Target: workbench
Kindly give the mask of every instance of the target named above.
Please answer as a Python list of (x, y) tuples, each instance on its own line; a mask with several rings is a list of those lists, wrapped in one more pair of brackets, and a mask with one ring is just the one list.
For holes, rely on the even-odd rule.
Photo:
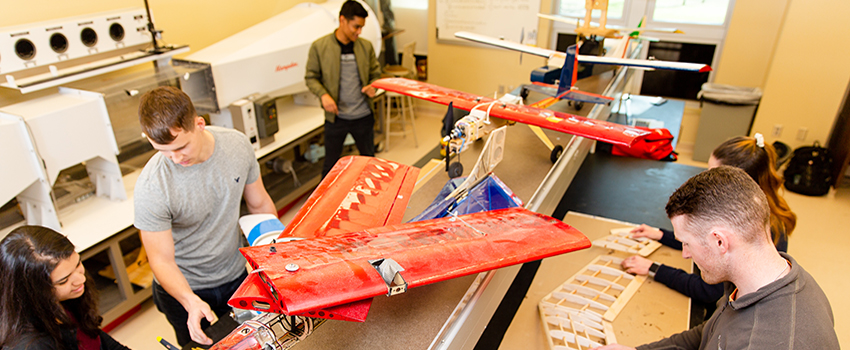
[[(548, 258), (542, 260), (536, 275), (500, 345), (499, 349), (549, 350), (538, 309), (538, 304), (543, 297), (551, 292), (599, 255), (610, 255), (620, 258), (628, 258), (631, 254), (593, 246), (588, 249)], [(688, 329), (689, 298), (649, 278), (641, 286), (612, 323), (618, 343), (629, 346), (635, 346), (658, 340), (675, 333)], [(611, 229), (632, 226), (625, 222), (578, 213), (570, 212), (564, 217), (563, 221), (578, 229), (592, 241), (609, 234)], [(648, 257), (665, 265), (688, 270), (691, 262), (682, 258), (680, 252), (668, 247), (662, 246)]]

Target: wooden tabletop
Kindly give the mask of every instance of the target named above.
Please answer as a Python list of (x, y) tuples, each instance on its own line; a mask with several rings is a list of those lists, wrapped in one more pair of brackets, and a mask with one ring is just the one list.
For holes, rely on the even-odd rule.
[[(613, 325), (618, 343), (629, 346), (635, 346), (661, 339), (670, 335), (687, 329), (689, 314), (689, 298), (651, 279), (647, 279), (641, 286), (615, 319)], [(543, 260), (535, 277), (501, 344), (500, 349), (549, 350), (538, 310), (538, 304), (542, 298), (551, 292), (589, 263), (599, 255), (610, 255), (622, 258), (630, 257), (630, 254), (597, 247), (593, 247), (584, 250), (549, 258)], [(564, 217), (564, 222), (578, 229), (592, 240), (608, 235), (611, 229), (630, 226), (618, 221), (571, 212)], [(647, 257), (667, 265), (690, 271), (690, 261), (682, 258), (680, 252), (663, 246)]]

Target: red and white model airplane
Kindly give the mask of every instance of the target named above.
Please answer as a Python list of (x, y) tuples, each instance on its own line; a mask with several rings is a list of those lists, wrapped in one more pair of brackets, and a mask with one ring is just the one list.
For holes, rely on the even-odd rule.
[[(547, 66), (535, 69), (531, 74), (532, 85), (527, 86), (527, 88), (555, 97), (555, 102), (559, 99), (566, 99), (577, 102), (602, 103), (607, 103), (612, 100), (610, 97), (579, 91), (575, 86), (577, 74), (578, 63), (613, 65), (623, 66), (641, 69), (657, 69), (686, 71), (703, 73), (711, 71), (711, 67), (705, 64), (654, 60), (631, 59), (619, 57), (613, 57), (577, 54), (577, 45), (571, 45), (565, 52), (561, 52), (517, 43), (469, 32), (456, 32), (455, 36), (463, 39), (547, 58)], [(552, 85), (557, 80), (559, 85)], [(542, 109), (549, 106), (541, 105)]]
[[(269, 337), (272, 322), (280, 323), (293, 316), (364, 322), (374, 296), (402, 294), (409, 288), (535, 260), (589, 247), (590, 241), (580, 232), (558, 220), (520, 208), (512, 208), (403, 224), (401, 220), (420, 169), (372, 157), (345, 157), (340, 160), (313, 193), (275, 243), (241, 249), (253, 270), (228, 303), (233, 307), (283, 315), (271, 317), (268, 322), (246, 322), (212, 348), (215, 349), (284, 349), (276, 337)], [(292, 321), (287, 331), (307, 329), (312, 323)]]
[[(460, 176), (463, 171), (460, 162), (451, 163), (451, 156), (464, 150), (467, 145), (483, 136), (485, 127), (490, 123), (490, 116), (597, 140), (625, 146), (629, 146), (650, 132), (633, 127), (535, 107), (515, 104), (495, 99), (446, 88), (435, 85), (402, 78), (384, 78), (373, 82), (372, 86), (397, 93), (466, 110), (469, 114), (454, 124), (453, 128), (443, 140), (446, 148), (447, 168), (450, 177)], [(554, 162), (560, 155), (562, 146), (552, 147), (551, 158)]]

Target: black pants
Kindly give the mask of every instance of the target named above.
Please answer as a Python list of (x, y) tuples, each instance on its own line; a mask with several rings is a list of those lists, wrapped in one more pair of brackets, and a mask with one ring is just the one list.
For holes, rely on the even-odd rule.
[(355, 120), (347, 120), (336, 117), (334, 124), (326, 120), (324, 126), (325, 158), (322, 173), (323, 178), (327, 175), (340, 157), (342, 153), (345, 137), (350, 133), (354, 139), (360, 155), (365, 156), (374, 156), (374, 116), (370, 113), (369, 115)]
[[(152, 296), (157, 309), (165, 315), (167, 319), (174, 329), (178, 342), (181, 347), (191, 341), (191, 336), (189, 332), (187, 323), (188, 319), (188, 313), (182, 305), (173, 297), (164, 290), (162, 286), (154, 281), (152, 289)], [(220, 286), (206, 289), (194, 290), (195, 294), (208, 304), (214, 313), (220, 318), (225, 317), (233, 309), (226, 303), (248, 275), (246, 271), (236, 279)], [(201, 329), (207, 328), (210, 324), (205, 318), (201, 318)]]

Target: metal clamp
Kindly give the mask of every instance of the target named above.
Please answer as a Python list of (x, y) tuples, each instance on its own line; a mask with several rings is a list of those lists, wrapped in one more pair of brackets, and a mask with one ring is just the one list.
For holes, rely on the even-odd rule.
[(369, 262), (377, 271), (379, 273), (386, 284), (388, 289), (387, 296), (392, 296), (406, 292), (408, 288), (408, 284), (404, 279), (400, 272), (405, 270), (398, 263), (391, 259), (385, 258), (380, 258), (382, 259), (369, 260)]

